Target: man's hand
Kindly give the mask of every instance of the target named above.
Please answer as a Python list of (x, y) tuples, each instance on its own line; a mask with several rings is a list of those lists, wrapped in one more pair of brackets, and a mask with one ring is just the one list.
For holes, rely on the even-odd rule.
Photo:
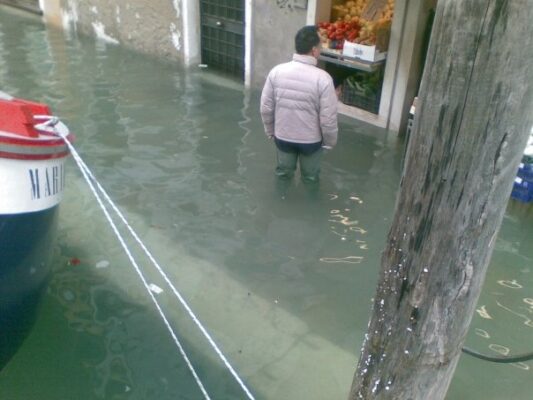
[(323, 145), (322, 148), (326, 150), (330, 150), (333, 148), (331, 146)]

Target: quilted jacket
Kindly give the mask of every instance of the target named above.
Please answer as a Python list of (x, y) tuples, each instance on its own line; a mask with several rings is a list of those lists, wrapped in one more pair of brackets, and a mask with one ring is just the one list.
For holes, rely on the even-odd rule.
[(299, 143), (314, 143), (322, 141), (323, 146), (334, 147), (337, 141), (338, 128), (337, 123), (337, 98), (332, 79), (328, 73), (316, 66), (317, 61), (314, 57), (307, 55), (294, 54), (293, 61), (276, 66), (272, 69), (267, 78), (262, 92), (260, 109), (266, 135), (270, 137), (275, 136), (282, 140)]

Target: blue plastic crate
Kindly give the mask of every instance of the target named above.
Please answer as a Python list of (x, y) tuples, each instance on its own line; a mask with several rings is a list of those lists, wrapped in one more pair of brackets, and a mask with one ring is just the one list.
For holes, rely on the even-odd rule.
[(513, 189), (513, 190), (511, 194), (511, 198), (522, 202), (527, 203), (533, 202), (533, 194), (530, 193), (526, 190), (517, 189)]
[(518, 173), (517, 176), (529, 182), (533, 182), (533, 164), (525, 163), (521, 163), (519, 167)]
[(512, 198), (526, 203), (533, 202), (533, 182), (529, 182), (520, 177), (516, 177), (511, 195)]

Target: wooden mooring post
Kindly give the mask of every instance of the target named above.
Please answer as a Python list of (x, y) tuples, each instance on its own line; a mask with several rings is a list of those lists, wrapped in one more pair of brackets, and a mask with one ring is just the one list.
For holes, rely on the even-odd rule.
[(393, 222), (382, 258), (380, 275), (371, 318), (350, 393), (349, 399), (439, 400), (444, 398), (455, 370), (483, 282), (520, 159), (533, 123), (532, 69), (533, 61), (533, 8), (530, 0), (439, 0), (414, 123)]

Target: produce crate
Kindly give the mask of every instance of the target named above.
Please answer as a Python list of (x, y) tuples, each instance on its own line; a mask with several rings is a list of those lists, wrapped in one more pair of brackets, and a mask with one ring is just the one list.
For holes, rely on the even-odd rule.
[(341, 100), (344, 104), (352, 106), (377, 114), (379, 113), (379, 107), (380, 103), (381, 91), (370, 93), (361, 92), (356, 89), (345, 83), (342, 85)]
[(529, 182), (533, 182), (533, 164), (529, 163), (521, 163), (519, 167), (518, 173), (518, 177), (519, 177)]
[(526, 203), (533, 202), (533, 182), (529, 182), (519, 177), (515, 178), (515, 179), (511, 196), (514, 199)]
[(533, 202), (533, 193), (532, 193), (526, 189), (518, 187), (519, 188), (513, 188), (511, 195), (511, 199), (512, 198), (519, 201), (524, 203), (528, 203)]

